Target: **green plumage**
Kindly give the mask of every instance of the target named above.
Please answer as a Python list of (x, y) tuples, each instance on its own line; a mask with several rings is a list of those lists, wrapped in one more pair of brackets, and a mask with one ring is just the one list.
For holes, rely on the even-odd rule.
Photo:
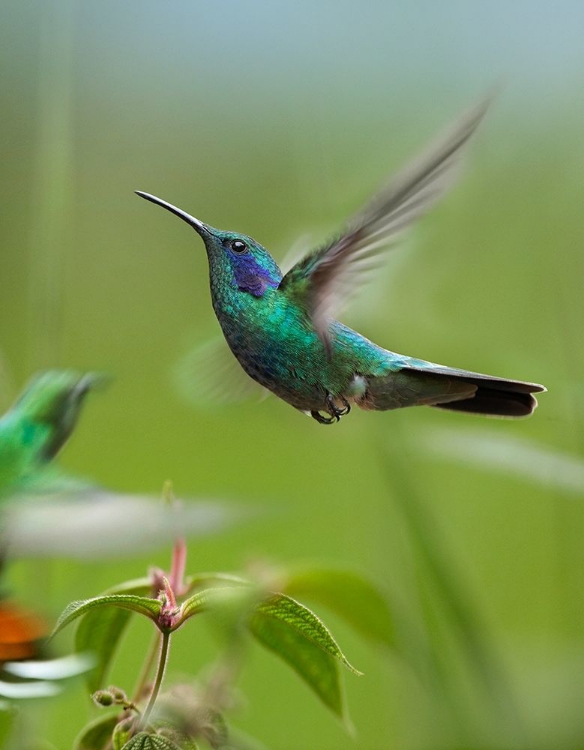
[(85, 396), (94, 383), (97, 376), (69, 371), (48, 371), (39, 375), (31, 381), (11, 409), (0, 418), (0, 499), (33, 486), (37, 489), (47, 477), (53, 484), (58, 470), (50, 463), (68, 439), (76, 424)]
[(137, 194), (173, 212), (195, 229), (205, 243), (209, 263), (212, 303), (227, 343), (247, 375), (296, 408), (311, 414), (320, 423), (334, 422), (349, 411), (352, 403), (369, 410), (386, 410), (416, 405), (425, 405), (489, 415), (516, 417), (530, 414), (538, 403), (532, 394), (546, 389), (537, 384), (504, 379), (446, 367), (394, 353), (378, 346), (335, 320), (341, 305), (371, 268), (379, 250), (392, 244), (409, 225), (428, 210), (446, 192), (456, 174), (462, 150), (484, 115), (486, 102), (468, 111), (422, 156), (408, 165), (349, 221), (343, 233), (305, 257), (283, 276), (269, 252), (249, 236), (214, 229), (170, 204), (145, 192)]

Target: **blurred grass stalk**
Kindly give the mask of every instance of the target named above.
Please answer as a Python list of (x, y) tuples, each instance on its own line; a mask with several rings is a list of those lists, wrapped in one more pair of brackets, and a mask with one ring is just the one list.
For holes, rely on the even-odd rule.
[(581, 499), (584, 492), (584, 462), (576, 456), (570, 455), (549, 446), (522, 437), (504, 435), (493, 430), (435, 428), (418, 436), (418, 441), (427, 453), (440, 460), (446, 460), (458, 465), (474, 467), (488, 471), (492, 470), (552, 490), (556, 489)]
[(74, 67), (73, 56), (74, 0), (48, 0), (40, 5), (38, 76), (38, 122), (33, 170), (32, 203), (30, 214), (29, 254), (30, 283), (29, 288), (26, 356), (28, 374), (40, 368), (53, 367), (58, 363), (61, 344), (63, 259), (65, 249), (70, 239), (68, 229), (71, 220), (73, 124), (72, 120)]
[[(40, 14), (38, 28), (39, 39), (36, 141), (33, 150), (31, 201), (29, 212), (28, 259), (28, 274), (29, 280), (24, 339), (24, 359), (27, 376), (38, 370), (56, 366), (60, 358), (62, 324), (63, 257), (70, 238), (69, 229), (71, 218), (73, 124), (72, 120), (74, 67), (73, 62), (73, 36), (75, 0), (47, 0), (38, 6)], [(7, 725), (4, 729), (10, 736), (11, 746), (16, 742), (23, 745), (38, 733), (37, 719), (28, 710), (25, 717), (13, 733)], [(35, 576), (30, 590), (47, 590), (49, 572), (47, 567), (42, 567), (43, 573)], [(0, 721), (0, 745), (8, 738)]]
[[(444, 544), (430, 511), (417, 488), (413, 471), (407, 468), (415, 465), (415, 452), (409, 449), (408, 439), (395, 422), (389, 449), (381, 447), (387, 445), (387, 435), (377, 441), (377, 448), (391, 497), (405, 523), (414, 557), (415, 585), (419, 608), (415, 616), (420, 618), (425, 644), (411, 634), (404, 634), (404, 645), (412, 662), (420, 660), (419, 646), (424, 645), (428, 679), (425, 689), (429, 690), (438, 715), (442, 714), (443, 729), (450, 735), (454, 732), (458, 736), (446, 739), (466, 747), (528, 747), (528, 729), (524, 725), (508, 675), (480, 615), (478, 604), (467, 588)], [(457, 653), (453, 654), (452, 641)]]

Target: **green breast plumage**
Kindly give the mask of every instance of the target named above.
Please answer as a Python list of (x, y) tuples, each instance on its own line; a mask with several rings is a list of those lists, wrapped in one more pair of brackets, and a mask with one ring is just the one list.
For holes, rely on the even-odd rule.
[(268, 290), (262, 297), (256, 298), (244, 292), (214, 298), (214, 307), (229, 347), (249, 376), (297, 408), (308, 411), (326, 408), (327, 393), (350, 398), (354, 395), (354, 379), (356, 374), (385, 373), (392, 369), (389, 353), (346, 326), (336, 322), (333, 340), (334, 357), (328, 359), (323, 345), (306, 313), (277, 290)]

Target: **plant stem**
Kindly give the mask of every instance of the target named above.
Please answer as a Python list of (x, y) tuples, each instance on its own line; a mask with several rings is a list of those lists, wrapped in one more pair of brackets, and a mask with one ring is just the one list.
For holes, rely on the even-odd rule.
[(162, 682), (168, 658), (171, 634), (168, 632), (161, 632), (159, 656), (155, 680), (148, 703), (140, 721), (140, 729), (145, 729), (147, 725), (149, 718), (157, 698)]
[[(378, 450), (392, 496), (406, 522), (412, 543), (432, 580), (441, 602), (458, 628), (461, 646), (466, 652), (468, 662), (482, 682), (493, 707), (495, 719), (505, 730), (512, 739), (513, 746), (525, 744), (525, 732), (513, 692), (506, 673), (488, 637), (477, 608), (473, 605), (472, 598), (449, 558), (435, 524), (429, 519), (429, 511), (417, 489), (413, 475), (404, 469), (405, 462), (396, 459), (400, 454), (409, 458), (407, 438), (394, 426), (393, 433), (395, 444), (393, 451)], [(459, 708), (457, 718), (467, 722), (467, 713)], [(470, 725), (467, 730), (476, 733), (476, 729)]]
[(148, 654), (137, 682), (133, 694), (132, 703), (138, 703), (143, 692), (153, 665), (155, 661), (159, 645), (159, 640), (158, 633), (155, 633), (150, 645)]

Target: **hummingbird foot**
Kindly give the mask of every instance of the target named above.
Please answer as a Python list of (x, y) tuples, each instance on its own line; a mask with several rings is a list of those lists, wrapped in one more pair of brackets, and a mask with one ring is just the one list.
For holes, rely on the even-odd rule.
[(330, 416), (325, 416), (319, 412), (314, 410), (309, 413), (318, 423), (328, 425), (332, 424), (339, 421), (340, 417)]
[(342, 396), (339, 398), (343, 405), (340, 409), (335, 402), (337, 400), (331, 393), (327, 393), (326, 402), (327, 400), (328, 414), (330, 416), (325, 416), (318, 411), (310, 411), (311, 415), (315, 420), (321, 424), (332, 424), (339, 421), (341, 417), (347, 415), (351, 409), (349, 402)]

